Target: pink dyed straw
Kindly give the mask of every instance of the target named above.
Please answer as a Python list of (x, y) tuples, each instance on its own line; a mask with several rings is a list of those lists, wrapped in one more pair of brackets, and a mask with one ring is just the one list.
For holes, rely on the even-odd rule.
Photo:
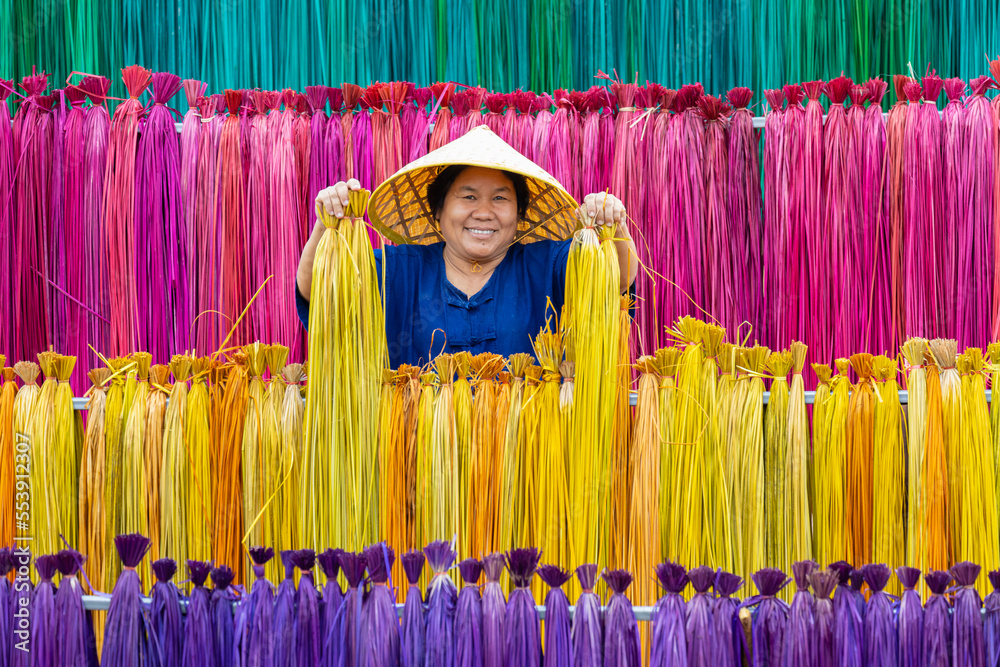
[(72, 107), (66, 119), (64, 138), (64, 162), (65, 166), (64, 193), (64, 218), (60, 236), (72, 240), (65, 245), (66, 291), (73, 299), (66, 302), (65, 347), (66, 353), (78, 359), (71, 377), (71, 385), (76, 395), (81, 395), (86, 388), (87, 359), (89, 355), (87, 348), (88, 328), (85, 306), (87, 299), (87, 245), (80, 241), (86, 237), (85, 219), (85, 171), (86, 163), (84, 129), (87, 113), (83, 106), (87, 96), (82, 88), (71, 86), (66, 91), (66, 97)]
[(730, 188), (728, 166), (728, 115), (730, 108), (714, 96), (702, 96), (698, 102), (699, 111), (706, 123), (705, 136), (705, 221), (706, 269), (709, 311), (728, 332), (736, 332), (740, 324), (737, 313), (736, 292), (745, 289), (744, 285), (735, 282), (731, 242), (734, 236), (727, 198)]
[(906, 279), (904, 269), (906, 262), (907, 242), (904, 236), (906, 200), (905, 174), (907, 145), (906, 130), (911, 105), (906, 101), (905, 87), (912, 80), (902, 75), (895, 75), (893, 80), (897, 101), (889, 112), (886, 124), (889, 178), (887, 189), (891, 266), (892, 338), (893, 344), (889, 349), (897, 349), (904, 339), (907, 328), (907, 308), (904, 296)]
[(754, 93), (748, 88), (738, 87), (729, 91), (727, 98), (735, 110), (731, 115), (728, 159), (729, 163), (730, 187), (729, 193), (731, 221), (733, 272), (736, 286), (736, 319), (738, 323), (748, 322), (751, 330), (761, 341), (765, 336), (762, 288), (762, 247), (763, 227), (759, 159), (759, 132), (753, 129), (753, 113), (747, 109)]
[[(960, 347), (982, 345), (987, 341), (997, 341), (998, 298), (994, 263), (997, 251), (995, 243), (998, 232), (996, 226), (996, 159), (998, 148), (997, 123), (984, 93), (997, 85), (988, 77), (982, 76), (970, 81), (973, 95), (966, 100), (965, 116), (969, 158), (965, 182), (969, 208), (968, 223), (971, 239), (968, 266), (962, 266), (964, 262), (957, 263), (960, 268), (956, 291), (957, 297), (956, 308), (959, 325), (958, 338)], [(987, 317), (985, 310), (974, 295), (987, 292), (987, 302), (991, 304), (992, 318)]]
[(182, 83), (188, 108), (183, 120), (179, 143), (181, 210), (183, 228), (180, 254), (186, 263), (187, 271), (186, 283), (187, 287), (186, 311), (177, 310), (177, 316), (188, 324), (185, 332), (178, 332), (180, 340), (188, 342), (181, 350), (190, 348), (192, 324), (196, 315), (195, 306), (197, 302), (197, 282), (194, 275), (196, 256), (196, 236), (195, 215), (197, 200), (197, 178), (199, 137), (201, 130), (202, 120), (197, 102), (207, 89), (207, 84), (193, 79), (186, 79)]
[(765, 121), (763, 161), (764, 182), (763, 190), (764, 225), (762, 246), (763, 268), (762, 285), (766, 286), (767, 296), (764, 302), (766, 328), (761, 337), (765, 344), (773, 348), (781, 348), (792, 342), (788, 329), (790, 321), (789, 313), (790, 291), (789, 267), (791, 260), (787, 253), (789, 228), (788, 196), (791, 184), (788, 180), (785, 141), (785, 113), (783, 107), (785, 98), (782, 89), (771, 89), (764, 92), (769, 108)]
[[(0, 260), (7, 268), (0, 279), (0, 312), (14, 314), (12, 295), (15, 265), (12, 256), (14, 241), (13, 216), (12, 217), (14, 171), (13, 134), (11, 119), (6, 100), (13, 91), (13, 81), (0, 79), (0, 147)], [(0, 353), (13, 361), (16, 353), (13, 347), (13, 316), (0, 318)]]
[(271, 112), (280, 122), (272, 136), (270, 155), (269, 175), (270, 209), (268, 219), (268, 233), (271, 271), (273, 275), (269, 291), (271, 308), (269, 314), (271, 340), (288, 341), (290, 360), (303, 361), (305, 352), (302, 346), (294, 300), (296, 262), (299, 250), (298, 231), (294, 221), (300, 217), (299, 180), (292, 139), (294, 116), (287, 106), (283, 112)]
[(46, 241), (47, 255), (47, 285), (49, 310), (47, 314), (49, 319), (50, 344), (57, 350), (68, 350), (67, 325), (68, 311), (70, 300), (66, 298), (67, 290), (66, 267), (65, 263), (66, 239), (64, 234), (65, 204), (65, 126), (67, 115), (64, 90), (55, 90), (50, 96), (52, 100), (53, 134), (51, 163), (48, 165), (51, 171), (49, 190), (49, 212), (50, 218), (47, 225), (48, 237)]
[[(1000, 339), (1000, 272), (993, 266), (993, 295), (991, 312), (992, 332), (991, 340), (995, 341)], [(1000, 196), (1000, 179), (994, 178), (993, 200), (994, 204), (993, 231), (994, 258), (1000, 247)], [(989, 62), (989, 67), (995, 87), (1000, 86), (1000, 57)], [(992, 103), (992, 114), (995, 127), (1000, 128), (1000, 99), (994, 97)], [(994, 144), (994, 165), (1000, 164), (1000, 140)]]
[(427, 154), (430, 137), (430, 112), (429, 108), (432, 98), (432, 92), (430, 88), (417, 88), (414, 92), (414, 97), (416, 102), (417, 114), (414, 120), (409, 150), (408, 159), (412, 161)]
[[(267, 91), (252, 91), (252, 108), (249, 118), (250, 132), (248, 144), (249, 160), (249, 169), (246, 182), (247, 220), (252, 260), (249, 267), (249, 289), (255, 292), (273, 273), (270, 253), (264, 250), (271, 247), (269, 214), (271, 209), (270, 174), (270, 159), (269, 126), (270, 96)], [(275, 284), (270, 282), (251, 307), (251, 339), (263, 341), (276, 341), (272, 331), (272, 304), (275, 293)], [(322, 96), (326, 99), (326, 89), (322, 86)]]
[(851, 217), (843, 230), (842, 281), (840, 285), (838, 327), (848, 333), (851, 347), (840, 354), (853, 354), (855, 350), (869, 351), (870, 312), (870, 289), (875, 265), (876, 227), (872, 226), (866, 214), (867, 200), (871, 195), (863, 190), (868, 184), (878, 188), (878, 182), (865, 184), (865, 129), (866, 113), (865, 104), (869, 96), (868, 86), (858, 84), (850, 86), (849, 95), (852, 105), (847, 109), (848, 173), (848, 185), (854, 192), (847, 200)]
[(668, 127), (666, 152), (669, 169), (679, 177), (670, 179), (669, 198), (676, 223), (673, 281), (677, 286), (673, 311), (676, 317), (687, 315), (705, 317), (705, 310), (709, 307), (706, 270), (707, 244), (704, 238), (705, 221), (704, 166), (705, 139), (703, 122), (697, 111), (697, 103), (701, 95), (700, 85), (686, 85), (681, 87), (674, 100), (675, 114)]
[(90, 258), (86, 263), (86, 302), (89, 307), (87, 318), (88, 340), (94, 351), (89, 351), (84, 359), (79, 359), (76, 365), (95, 369), (100, 361), (96, 353), (109, 354), (108, 344), (110, 317), (110, 297), (107, 277), (108, 273), (103, 220), (103, 196), (111, 119), (105, 104), (110, 82), (106, 77), (85, 77), (79, 85), (87, 94), (92, 106), (86, 110), (83, 132), (84, 149), (83, 202), (82, 218), (85, 255)]
[[(853, 262), (852, 232), (857, 220), (858, 195), (857, 162), (852, 162), (851, 150), (854, 143), (844, 104), (853, 85), (852, 79), (842, 76), (829, 80), (824, 90), (830, 101), (829, 114), (822, 134), (823, 152), (821, 161), (811, 159), (807, 164), (822, 163), (822, 190), (826, 195), (822, 216), (817, 224), (811, 225), (810, 254), (815, 272), (811, 274), (814, 299), (812, 306), (814, 328), (808, 344), (821, 363), (832, 363), (834, 359), (852, 354), (856, 349), (857, 312), (852, 303), (851, 284), (859, 269)], [(807, 107), (807, 126), (812, 126), (816, 109), (822, 116), (822, 108), (812, 96), (813, 83), (806, 84), (811, 99)], [(808, 135), (811, 139), (815, 134), (809, 131)]]
[[(801, 185), (801, 199), (793, 210), (797, 215), (793, 229), (802, 229), (805, 235), (793, 244), (792, 255), (808, 260), (800, 265), (798, 289), (800, 324), (798, 331), (804, 334), (803, 340), (809, 347), (811, 358), (822, 363), (832, 363), (833, 343), (831, 335), (836, 318), (837, 311), (832, 299), (835, 284), (823, 203), (824, 165), (824, 140), (823, 107), (819, 100), (824, 84), (821, 80), (802, 83), (808, 101), (805, 111), (803, 125), (804, 142), (801, 175), (797, 180)], [(797, 249), (802, 255), (795, 254)]]
[[(674, 177), (666, 159), (665, 147), (673, 113), (669, 112), (677, 91), (647, 86), (647, 93), (654, 96), (659, 107), (646, 124), (646, 139), (643, 143), (645, 171), (642, 179), (644, 219), (642, 223), (643, 231), (640, 241), (643, 253), (647, 246), (650, 252), (649, 265), (638, 274), (639, 291), (645, 294), (655, 293), (655, 304), (645, 302), (637, 314), (646, 319), (639, 329), (647, 332), (652, 349), (657, 349), (666, 343), (665, 327), (674, 321), (673, 307), (676, 296), (674, 286), (668, 281), (673, 279), (676, 222), (669, 197), (670, 183)], [(588, 126), (598, 127), (588, 118)]]

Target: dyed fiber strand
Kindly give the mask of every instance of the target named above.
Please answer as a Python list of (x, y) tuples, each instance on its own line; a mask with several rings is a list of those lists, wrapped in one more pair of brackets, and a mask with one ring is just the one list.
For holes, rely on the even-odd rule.
[[(0, 258), (13, 269), (11, 251), (14, 241), (14, 219), (12, 189), (15, 177), (15, 163), (13, 149), (13, 129), (10, 115), (7, 110), (7, 99), (14, 91), (13, 81), (0, 79), (0, 156), (0, 247), (5, 248), (0, 253)], [(6, 274), (0, 283), (0, 311), (13, 314), (13, 286), (12, 270)], [(0, 354), (13, 357), (21, 352), (14, 347), (12, 323), (9, 319), (0, 325)]]
[(710, 627), (711, 609), (706, 593), (707, 587), (714, 579), (714, 572), (699, 567), (696, 576), (695, 596), (691, 600), (691, 607), (687, 606), (681, 594), (688, 583), (688, 574), (681, 565), (668, 561), (655, 566), (657, 581), (664, 590), (664, 595), (656, 602), (652, 619), (650, 665), (657, 667), (672, 665), (709, 664), (711, 653), (706, 634)]
[(124, 569), (112, 593), (111, 605), (108, 612), (107, 627), (117, 629), (105, 635), (100, 664), (115, 667), (122, 667), (160, 660), (159, 649), (152, 636), (148, 618), (142, 608), (140, 597), (142, 593), (139, 576), (135, 569), (144, 557), (150, 546), (148, 538), (138, 534), (128, 534), (115, 537), (115, 544)]
[(810, 438), (807, 411), (805, 401), (803, 371), (808, 346), (798, 341), (793, 341), (790, 348), (792, 377), (788, 400), (785, 470), (785, 494), (788, 509), (784, 513), (787, 554), (784, 561), (791, 563), (812, 558), (814, 545), (811, 522)]
[(227, 114), (221, 128), (218, 149), (218, 197), (219, 205), (216, 219), (221, 238), (220, 257), (225, 259), (222, 263), (219, 287), (221, 291), (221, 311), (227, 324), (221, 329), (228, 333), (232, 327), (231, 342), (240, 345), (250, 342), (250, 319), (238, 320), (253, 291), (249, 285), (250, 243), (245, 202), (247, 184), (244, 176), (243, 159), (244, 144), (242, 136), (240, 111), (243, 98), (242, 90), (225, 90), (225, 99)]
[(705, 121), (705, 178), (706, 214), (705, 220), (706, 274), (718, 275), (720, 279), (705, 285), (710, 291), (707, 297), (707, 311), (727, 330), (735, 332), (742, 322), (739, 318), (736, 293), (738, 289), (734, 274), (733, 242), (738, 235), (731, 227), (737, 222), (730, 219), (729, 196), (730, 192), (728, 155), (729, 151), (729, 114), (731, 110), (722, 100), (712, 96), (702, 96), (698, 101), (699, 113)]
[(787, 502), (786, 497), (787, 482), (786, 469), (781, 463), (788, 459), (788, 413), (789, 391), (787, 377), (792, 365), (792, 356), (788, 350), (773, 352), (767, 358), (766, 367), (768, 374), (772, 376), (769, 401), (764, 423), (765, 435), (764, 459), (767, 463), (765, 467), (765, 542), (764, 546), (766, 562), (787, 567), (791, 564), (785, 562), (789, 549), (786, 541), (785, 522)]
[[(966, 98), (964, 119), (965, 123), (968, 162), (961, 165), (967, 169), (963, 181), (963, 199), (969, 215), (963, 221), (962, 230), (967, 234), (961, 242), (973, 252), (963, 262), (956, 261), (954, 268), (957, 275), (955, 313), (956, 325), (950, 334), (958, 337), (959, 346), (982, 345), (984, 340), (996, 340), (1000, 330), (997, 323), (998, 303), (994, 262), (996, 231), (996, 193), (995, 187), (996, 159), (1000, 145), (997, 138), (997, 121), (984, 94), (997, 84), (984, 75), (970, 81), (973, 95)], [(987, 322), (985, 310), (973, 304), (973, 294), (983, 294), (984, 290), (992, 307), (992, 322)]]
[(872, 593), (867, 605), (864, 624), (864, 656), (865, 664), (884, 664), (893, 665), (897, 664), (898, 649), (896, 625), (892, 600), (884, 590), (892, 574), (888, 566), (880, 564), (867, 564), (862, 567), (862, 573)]
[[(819, 349), (811, 344), (811, 332), (808, 326), (810, 314), (810, 302), (808, 298), (810, 251), (807, 229), (819, 219), (809, 220), (807, 209), (806, 194), (811, 184), (819, 188), (820, 176), (816, 160), (821, 157), (816, 137), (807, 138), (806, 111), (801, 104), (804, 94), (801, 85), (784, 85), (783, 91), (787, 104), (783, 115), (785, 176), (792, 185), (788, 188), (787, 213), (787, 243), (785, 250), (788, 256), (793, 258), (787, 278), (787, 288), (791, 296), (786, 316), (789, 340), (803, 340), (818, 354)], [(809, 127), (815, 131), (820, 125), (812, 120)], [(816, 358), (826, 362), (824, 355), (816, 354)], [(796, 165), (804, 165), (796, 170)]]
[(151, 596), (150, 625), (163, 659), (162, 665), (175, 665), (181, 663), (183, 643), (183, 619), (181, 612), (179, 591), (171, 580), (176, 572), (176, 562), (172, 559), (167, 558), (154, 561), (152, 568), (157, 581), (152, 587)]
[[(424, 568), (425, 558), (422, 552), (415, 550), (403, 554), (402, 558), (404, 571), (409, 585), (406, 595), (401, 623), (401, 664), (405, 667), (417, 667), (424, 665), (426, 634), (425, 616), (422, 596), (419, 586), (419, 582)], [(333, 667), (329, 660), (327, 664)]]
[(241, 664), (252, 664), (251, 655), (263, 665), (273, 664), (274, 654), (273, 627), (275, 593), (273, 585), (265, 578), (265, 565), (274, 558), (274, 550), (269, 547), (251, 547), (249, 551), (253, 566), (254, 580), (249, 594), (243, 597), (237, 611), (237, 618), (235, 626), (237, 644), (240, 648)]
[[(819, 667), (832, 667), (836, 665), (835, 640), (836, 619), (834, 605), (831, 596), (838, 582), (838, 574), (828, 569), (815, 572), (810, 575), (810, 582), (814, 592), (815, 606), (813, 616), (814, 620), (813, 663)], [(795, 664), (786, 662), (785, 664)]]
[(943, 191), (946, 243), (944, 250), (944, 274), (942, 278), (943, 297), (946, 319), (945, 330), (957, 338), (961, 346), (977, 344), (975, 340), (967, 341), (958, 335), (959, 322), (957, 284), (960, 270), (956, 261), (958, 249), (956, 244), (960, 238), (964, 244), (968, 235), (965, 229), (967, 216), (959, 216), (966, 195), (963, 181), (968, 177), (960, 166), (970, 163), (967, 151), (965, 112), (961, 99), (965, 92), (965, 82), (957, 77), (944, 80), (944, 88), (948, 101), (942, 114), (942, 149), (946, 155), (954, 156), (953, 160), (944, 161), (942, 178), (946, 181)]
[(193, 229), (201, 232), (194, 235), (195, 243), (190, 286), (193, 295), (195, 323), (192, 344), (195, 351), (204, 355), (217, 350), (222, 340), (219, 312), (221, 308), (220, 230), (217, 219), (219, 187), (218, 179), (220, 134), (224, 120), (220, 107), (224, 108), (224, 98), (220, 95), (199, 98), (198, 104), (202, 125), (198, 136), (195, 205)]
[(637, 624), (631, 603), (624, 593), (632, 581), (632, 575), (623, 569), (603, 572), (602, 577), (612, 593), (605, 612), (604, 657), (604, 664), (609, 667), (636, 667), (641, 664), (641, 646)]
[(212, 626), (209, 612), (210, 592), (204, 585), (211, 569), (211, 563), (192, 560), (187, 561), (192, 588), (188, 601), (187, 615), (185, 621), (183, 651), (181, 663), (183, 667), (197, 667), (204, 664), (205, 657), (212, 644)]
[[(802, 177), (800, 181), (802, 198), (799, 202), (798, 213), (803, 224), (804, 236), (799, 239), (804, 244), (799, 246), (808, 262), (808, 268), (804, 265), (799, 275), (800, 298), (809, 293), (808, 311), (800, 307), (799, 314), (808, 313), (808, 334), (802, 336), (820, 361), (828, 361), (833, 354), (832, 340), (824, 333), (830, 329), (836, 310), (829, 308), (836, 283), (832, 268), (833, 259), (825, 250), (830, 239), (824, 224), (824, 210), (823, 206), (825, 149), (827, 131), (823, 123), (823, 108), (819, 98), (824, 86), (823, 81), (811, 81), (801, 84), (808, 99), (805, 110), (802, 128), (804, 141)], [(836, 105), (832, 107), (834, 120), (838, 115), (843, 119), (843, 108), (837, 113)]]
[(144, 111), (139, 99), (151, 82), (152, 72), (137, 65), (123, 68), (123, 77), (130, 98), (115, 109), (110, 128), (103, 205), (110, 296), (108, 352), (117, 355), (124, 354), (136, 349), (138, 342), (138, 305), (135, 282), (132, 278), (138, 256), (136, 249), (136, 182), (139, 127)]
[(950, 601), (944, 596), (952, 579), (951, 575), (943, 571), (931, 571), (925, 577), (927, 586), (931, 594), (925, 603), (922, 639), (922, 664), (950, 664), (953, 632)]
[(685, 85), (679, 90), (674, 102), (676, 112), (668, 129), (667, 162), (676, 172), (690, 174), (688, 179), (673, 179), (669, 182), (674, 186), (669, 195), (670, 203), (676, 209), (678, 235), (674, 236), (677, 244), (673, 252), (675, 263), (673, 273), (680, 289), (674, 292), (676, 299), (673, 310), (676, 316), (696, 314), (709, 303), (704, 288), (708, 246), (704, 235), (706, 211), (706, 199), (704, 191), (704, 131), (703, 122), (696, 112), (697, 102), (701, 95), (700, 85)]
[(482, 601), (477, 582), (482, 572), (482, 564), (479, 560), (470, 558), (460, 562), (458, 566), (464, 584), (458, 596), (455, 615), (456, 665), (481, 665), (484, 659), (483, 634), (483, 616)]
[(0, 547), (0, 629), (3, 633), (0, 637), (0, 660), (7, 666), (11, 665), (11, 654), (14, 636), (12, 631), (14, 626), (12, 611), (20, 598), (14, 596), (11, 583), (8, 578), (15, 565), (12, 551), (12, 547)]
[(762, 330), (771, 345), (781, 347), (791, 342), (789, 310), (790, 271), (786, 253), (790, 243), (789, 208), (790, 191), (787, 187), (787, 159), (785, 155), (785, 133), (784, 92), (780, 89), (771, 89), (764, 92), (768, 105), (764, 130), (764, 145), (762, 157), (763, 185), (763, 225), (761, 250), (763, 275), (767, 277), (767, 283), (778, 298), (765, 300), (764, 326)]
[[(957, 367), (957, 344), (955, 340), (936, 338), (927, 343), (937, 368), (928, 371), (929, 394), (934, 388), (931, 384), (934, 374), (938, 379), (936, 385), (940, 388), (942, 440), (945, 464), (939, 472), (945, 477), (947, 510), (944, 517), (949, 548), (947, 557), (964, 559), (972, 550), (972, 544), (964, 535), (966, 510), (962, 493), (967, 484), (976, 484), (971, 480), (965, 481), (961, 466), (967, 456), (964, 451), (963, 440), (965, 434), (964, 425), (967, 418), (961, 394), (961, 380)], [(928, 450), (931, 443), (930, 425), (928, 425)], [(928, 508), (940, 506), (940, 502), (929, 503)], [(925, 463), (930, 453), (925, 451)], [(936, 498), (928, 494), (927, 498)]]
[(737, 618), (740, 600), (734, 596), (743, 584), (742, 578), (737, 575), (719, 570), (716, 574), (714, 585), (716, 599), (712, 611), (712, 623), (715, 646), (715, 657), (720, 667), (735, 667), (740, 664), (744, 634)]
[[(658, 393), (659, 378), (654, 357), (640, 357), (635, 364), (640, 373), (635, 426), (631, 457), (631, 498), (629, 512), (629, 535), (627, 559), (630, 568), (637, 572), (650, 571), (661, 560), (659, 512), (649, 512), (649, 508), (658, 506), (660, 490), (660, 475), (661, 443), (659, 398)], [(651, 605), (656, 599), (655, 582), (640, 579), (633, 594), (637, 605)]]
[[(270, 207), (268, 188), (270, 183), (269, 170), (270, 165), (269, 116), (271, 96), (268, 92), (254, 90), (250, 96), (251, 108), (242, 125), (245, 144), (243, 153), (247, 156), (248, 167), (246, 175), (246, 216), (251, 247), (262, 251), (249, 268), (249, 284), (254, 290), (273, 274), (270, 264), (271, 255), (269, 215)], [(273, 340), (267, 308), (269, 292), (265, 291), (265, 296), (254, 301), (250, 315), (250, 329), (254, 338), (260, 340)]]
[(582, 591), (577, 601), (571, 631), (574, 661), (574, 667), (603, 666), (604, 627), (599, 597), (593, 592), (596, 581), (597, 567), (594, 563), (577, 566), (576, 573)]
[[(856, 196), (848, 198), (848, 209), (855, 217), (856, 223), (839, 228), (835, 237), (841, 244), (841, 265), (838, 269), (843, 277), (840, 287), (838, 320), (843, 321), (850, 318), (846, 313), (852, 308), (856, 310), (856, 320), (854, 328), (848, 332), (854, 347), (849, 351), (868, 351), (871, 337), (871, 301), (875, 251), (878, 240), (870, 219), (866, 212), (866, 197), (872, 194), (859, 192)], [(866, 148), (865, 127), (866, 113), (865, 104), (870, 94), (867, 85), (850, 85), (849, 94), (851, 104), (847, 112), (847, 146), (848, 164), (859, 166), (849, 169), (847, 182), (858, 191), (865, 184)], [(866, 185), (880, 194), (880, 186), (874, 180), (882, 175), (880, 171), (878, 176), (873, 175)], [(857, 268), (852, 270), (844, 266)]]
[(562, 587), (572, 576), (570, 572), (553, 565), (543, 565), (538, 568), (539, 577), (550, 589), (545, 598), (546, 616), (545, 623), (544, 654), (545, 664), (554, 667), (570, 667), (572, 663), (571, 625), (568, 599)]
[(982, 605), (982, 601), (975, 586), (981, 569), (979, 565), (967, 561), (963, 561), (953, 566), (950, 571), (958, 588), (955, 595), (952, 623), (952, 665), (968, 665), (972, 667), (982, 667), (986, 665)]
[(505, 617), (505, 641), (508, 664), (516, 664), (528, 667), (537, 667), (542, 664), (542, 648), (538, 615), (530, 588), (531, 581), (536, 571), (540, 552), (535, 548), (511, 549), (506, 556), (508, 569), (515, 587), (508, 600)]
[(183, 355), (174, 355), (171, 360), (170, 369), (174, 379), (165, 415), (160, 476), (160, 555), (171, 558), (178, 558), (188, 553), (186, 534), (187, 500), (184, 495), (188, 492), (185, 482), (188, 475), (188, 456), (185, 417), (188, 395), (188, 384), (191, 368), (191, 358)]
[[(18, 389), (15, 379), (16, 374), (13, 368), (5, 366), (6, 358), (0, 355), (0, 423), (0, 487), (5, 495), (15, 493), (15, 468), (14, 464), (15, 448), (14, 412), (17, 399)], [(16, 530), (15, 514), (13, 506), (7, 510), (0, 512), (0, 542), (13, 543)], [(100, 394), (97, 399), (92, 398), (89, 402), (93, 404), (95, 411), (95, 416), (88, 420), (88, 428), (93, 420), (95, 430), (101, 429), (100, 443), (103, 444), (103, 420), (104, 392), (95, 390), (94, 395)], [(81, 517), (88, 504), (85, 499), (81, 504)], [(4, 599), (0, 594), (0, 600)]]
[(871, 557), (872, 521), (873, 468), (872, 464), (876, 397), (872, 381), (873, 357), (865, 352), (851, 356), (851, 363), (858, 376), (858, 382), (852, 389), (848, 409), (848, 419), (847, 446), (845, 458), (845, 516), (854, 518), (848, 523), (848, 557), (858, 563), (868, 563)]
[(820, 647), (814, 640), (817, 636), (816, 608), (818, 603), (810, 589), (812, 575), (816, 568), (816, 563), (812, 561), (798, 561), (792, 565), (793, 574), (796, 590), (788, 614), (787, 626), (783, 639), (780, 665), (806, 665), (816, 663)]

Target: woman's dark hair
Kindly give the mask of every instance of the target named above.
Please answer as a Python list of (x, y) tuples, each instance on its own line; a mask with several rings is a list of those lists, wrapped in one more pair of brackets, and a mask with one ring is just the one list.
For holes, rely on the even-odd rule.
[[(446, 196), (453, 183), (464, 170), (470, 167), (470, 165), (450, 165), (441, 171), (428, 187), (427, 198), (431, 210), (435, 216), (442, 207)], [(518, 215), (519, 219), (525, 219), (529, 196), (529, 192), (526, 178), (520, 174), (508, 171), (501, 170), (504, 175), (512, 182), (516, 198)]]

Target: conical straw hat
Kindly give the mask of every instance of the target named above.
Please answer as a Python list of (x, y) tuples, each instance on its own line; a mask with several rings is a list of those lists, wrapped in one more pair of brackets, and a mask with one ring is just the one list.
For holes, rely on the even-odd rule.
[(444, 240), (427, 200), (428, 187), (445, 167), (462, 164), (514, 172), (526, 178), (529, 196), (525, 219), (519, 221), (515, 241), (560, 240), (569, 238), (575, 229), (577, 203), (554, 177), (506, 143), (486, 126), (481, 124), (463, 136), (408, 164), (376, 188), (369, 201), (368, 212), (371, 223), (384, 235), (395, 243), (429, 244)]

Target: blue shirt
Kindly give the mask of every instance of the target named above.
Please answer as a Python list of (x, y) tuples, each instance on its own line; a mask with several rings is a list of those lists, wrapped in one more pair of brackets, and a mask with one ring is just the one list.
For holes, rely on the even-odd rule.
[[(567, 262), (571, 240), (518, 243), (512, 245), (483, 288), (471, 298), (452, 285), (447, 278), (443, 255), (444, 244), (390, 246), (385, 248), (385, 275), (386, 329), (390, 366), (396, 368), (403, 363), (422, 366), (442, 352), (468, 351), (474, 354), (490, 352), (507, 357), (516, 352), (532, 353), (532, 341), (550, 317), (555, 330), (555, 316), (560, 316), (564, 300)], [(309, 304), (296, 290), (296, 302), (300, 320), (308, 327)], [(375, 249), (376, 272), (382, 282), (382, 251)]]

